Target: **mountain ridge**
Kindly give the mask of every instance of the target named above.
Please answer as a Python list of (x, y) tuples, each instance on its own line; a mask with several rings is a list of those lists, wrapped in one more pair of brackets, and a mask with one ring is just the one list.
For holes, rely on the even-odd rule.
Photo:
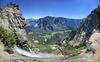
[[(37, 23), (37, 27), (43, 30), (45, 30), (50, 31), (48, 30), (52, 31), (56, 29), (57, 27), (61, 28), (60, 27), (64, 28), (63, 27), (70, 29), (76, 29), (79, 25), (81, 21), (81, 19), (72, 19), (68, 18), (58, 17), (47, 16), (39, 19), (34, 20), (36, 19), (27, 19), (27, 23), (29, 24), (27, 27), (36, 27), (35, 23), (36, 25)], [(73, 22), (73, 23), (72, 24), (72, 22)], [(29, 26), (29, 25), (30, 25), (31, 26)]]

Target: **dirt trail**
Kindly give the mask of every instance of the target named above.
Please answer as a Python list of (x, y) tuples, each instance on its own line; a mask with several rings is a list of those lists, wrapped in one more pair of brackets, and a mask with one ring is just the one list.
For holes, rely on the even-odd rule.
[(2, 61), (8, 62), (6, 61), (10, 62), (10, 61), (9, 58), (10, 60), (10, 56), (6, 51), (5, 53), (4, 48), (5, 48), (2, 42), (0, 40), (0, 62), (4, 62)]

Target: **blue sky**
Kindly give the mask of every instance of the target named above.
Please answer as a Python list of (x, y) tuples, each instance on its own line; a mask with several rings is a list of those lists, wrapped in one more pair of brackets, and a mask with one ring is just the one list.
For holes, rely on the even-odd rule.
[(37, 18), (35, 19), (47, 16), (63, 17), (70, 18), (78, 19), (83, 18), (90, 14), (91, 11), (95, 8), (96, 8), (97, 4), (97, 0), (2, 0), (1, 2), (0, 0), (1, 5), (4, 5), (10, 2), (13, 2), (19, 5), (20, 9), (22, 13), (25, 18)]

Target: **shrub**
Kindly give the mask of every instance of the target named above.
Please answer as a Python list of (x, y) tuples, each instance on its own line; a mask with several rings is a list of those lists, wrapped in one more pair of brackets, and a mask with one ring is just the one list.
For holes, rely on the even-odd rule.
[(4, 51), (8, 52), (9, 54), (13, 54), (14, 53), (13, 48), (11, 48), (7, 47), (7, 49), (6, 47)]
[(9, 48), (5, 50), (9, 53), (8, 51), (9, 51), (13, 50), (11, 49), (15, 47), (13, 46), (16, 45), (16, 37), (14, 33), (9, 31), (8, 31), (2, 27), (0, 27), (0, 39), (2, 43), (3, 41), (3, 44), (7, 47), (5, 48)]

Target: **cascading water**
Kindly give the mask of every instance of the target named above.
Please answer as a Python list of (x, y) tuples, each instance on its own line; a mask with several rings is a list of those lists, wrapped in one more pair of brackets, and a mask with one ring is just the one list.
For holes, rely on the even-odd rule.
[(46, 53), (37, 52), (39, 53), (31, 52), (29, 52), (20, 48), (16, 47), (16, 49), (15, 49), (19, 54), (30, 57), (43, 58), (44, 58), (57, 57), (63, 57), (63, 55), (58, 55)]

